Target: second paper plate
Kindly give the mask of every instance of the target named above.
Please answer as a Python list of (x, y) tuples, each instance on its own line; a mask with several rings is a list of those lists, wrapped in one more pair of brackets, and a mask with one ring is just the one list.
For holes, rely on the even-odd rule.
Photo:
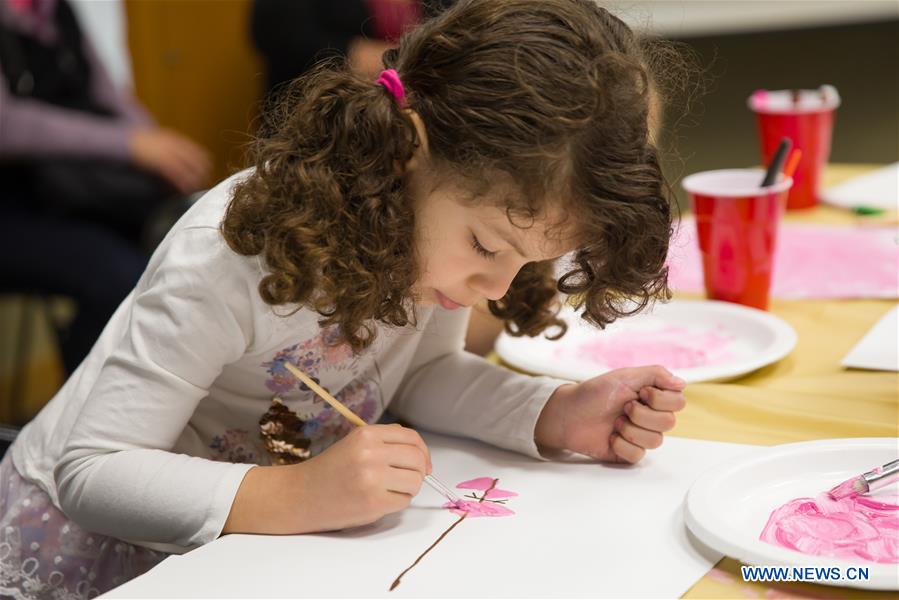
[(542, 336), (534, 338), (513, 337), (504, 332), (497, 340), (496, 352), (506, 364), (528, 372), (581, 381), (616, 368), (660, 364), (688, 382), (717, 381), (735, 378), (782, 359), (793, 349), (798, 338), (789, 323), (767, 312), (727, 302), (696, 300), (675, 300), (665, 304), (657, 303), (651, 311), (617, 321), (603, 331), (585, 322), (568, 306), (559, 315), (569, 324), (568, 333), (559, 340), (551, 341)]

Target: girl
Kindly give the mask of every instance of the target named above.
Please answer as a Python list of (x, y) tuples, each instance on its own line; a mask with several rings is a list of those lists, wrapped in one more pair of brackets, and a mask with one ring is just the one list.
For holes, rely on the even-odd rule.
[[(275, 133), (259, 143), (254, 169), (234, 176), (208, 192), (171, 231), (83, 364), (18, 439), (0, 468), (0, 593), (86, 596), (109, 589), (153, 566), (169, 552), (183, 552), (227, 533), (294, 534), (357, 526), (406, 507), (431, 469), (428, 449), (414, 430), (395, 424), (355, 428), (284, 369), (287, 360), (312, 377), (366, 421), (376, 424), (386, 408), (415, 427), (468, 436), (539, 458), (563, 449), (614, 462), (638, 462), (646, 449), (658, 447), (684, 403), (683, 383), (659, 366), (614, 371), (579, 384), (513, 373), (461, 350), (470, 306), (483, 298), (517, 335), (563, 334), (555, 315), (557, 290), (577, 298), (586, 319), (601, 326), (667, 292), (665, 260), (672, 223), (666, 189), (647, 131), (650, 77), (638, 43), (625, 25), (589, 0), (466, 0), (404, 36), (376, 83), (325, 65), (294, 84)], [(555, 259), (572, 251), (574, 259), (557, 283), (552, 276)]]

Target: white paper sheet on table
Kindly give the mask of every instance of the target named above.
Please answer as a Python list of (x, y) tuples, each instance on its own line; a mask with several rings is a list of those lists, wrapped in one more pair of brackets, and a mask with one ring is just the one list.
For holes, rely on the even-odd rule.
[(846, 367), (878, 370), (899, 371), (899, 304), (879, 320), (849, 352), (843, 359), (841, 364)]
[(899, 163), (895, 163), (869, 173), (853, 178), (838, 185), (826, 189), (821, 192), (821, 200), (829, 204), (846, 208), (863, 207), (871, 207), (889, 211), (899, 210)]
[(755, 450), (753, 446), (671, 438), (634, 468), (585, 463), (542, 462), (467, 440), (426, 434), (436, 474), (448, 485), (481, 476), (499, 477), (499, 487), (519, 493), (505, 505), (516, 512), (515, 516), (465, 519), (407, 575), (397, 589), (389, 593), (390, 582), (458, 518), (440, 507), (444, 500), (425, 487), (409, 509), (365, 528), (329, 534), (298, 536), (227, 536), (187, 554), (168, 558), (148, 573), (106, 594), (108, 598), (167, 597), (528, 597), (678, 597), (684, 593), (722, 557), (690, 538), (683, 522), (682, 501), (692, 482), (707, 468)]

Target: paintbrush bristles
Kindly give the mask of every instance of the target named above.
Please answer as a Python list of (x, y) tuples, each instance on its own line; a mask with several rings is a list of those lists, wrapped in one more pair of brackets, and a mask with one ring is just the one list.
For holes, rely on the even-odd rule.
[(835, 500), (854, 497), (868, 492), (868, 486), (863, 477), (854, 477), (836, 486), (829, 491), (828, 495)]

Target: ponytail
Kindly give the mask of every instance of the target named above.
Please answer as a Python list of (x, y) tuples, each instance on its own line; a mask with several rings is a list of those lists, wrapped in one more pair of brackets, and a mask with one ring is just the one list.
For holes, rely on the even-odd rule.
[(409, 267), (413, 249), (414, 217), (402, 183), (402, 166), (411, 158), (418, 143), (414, 124), (383, 87), (353, 74), (343, 65), (329, 60), (290, 84), (278, 101), (268, 121), (269, 134), (257, 140), (252, 150), (253, 173), (236, 185), (220, 229), (230, 248), (241, 255), (262, 255), (269, 271), (258, 284), (261, 298), (270, 305), (292, 304), (314, 308), (321, 315), (320, 326), (340, 326), (342, 340), (359, 352), (374, 340), (375, 330), (369, 319), (376, 319), (393, 326), (406, 326), (411, 320), (406, 294), (417, 278), (417, 269)]

